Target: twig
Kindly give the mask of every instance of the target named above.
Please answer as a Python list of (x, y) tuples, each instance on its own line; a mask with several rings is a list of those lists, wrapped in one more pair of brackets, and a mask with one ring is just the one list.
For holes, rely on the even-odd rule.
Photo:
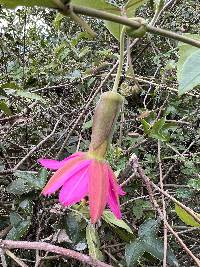
[(28, 152), (28, 154), (19, 162), (18, 163), (13, 169), (13, 171), (15, 171), (21, 166), (23, 162), (27, 160), (34, 151), (35, 151), (44, 143), (50, 138), (52, 137), (52, 134), (53, 136), (55, 132), (57, 127), (61, 120), (63, 116), (63, 114), (61, 117), (56, 123), (54, 127), (54, 128), (51, 133), (47, 136), (40, 142)]
[(190, 208), (186, 206), (182, 203), (178, 201), (178, 200), (156, 185), (151, 181), (150, 180), (151, 185), (157, 190), (164, 195), (170, 199), (175, 203), (185, 210), (187, 213), (191, 215), (196, 222), (200, 223), (200, 219)]
[(18, 263), (19, 266), (24, 267), (28, 267), (28, 265), (27, 265), (20, 259), (14, 254), (10, 251), (8, 250), (6, 250), (5, 253), (10, 257), (17, 263)]
[(7, 264), (5, 256), (3, 249), (0, 248), (0, 255), (2, 266), (3, 267), (7, 267)]
[[(163, 211), (164, 227), (164, 249), (163, 254), (164, 252), (163, 257), (163, 267), (166, 267), (167, 265), (167, 228), (166, 224), (167, 220), (166, 215), (167, 217), (166, 212), (166, 207), (165, 202), (164, 195), (162, 195), (162, 207)], [(161, 145), (159, 139), (158, 141), (158, 158), (159, 166), (160, 180), (160, 184), (162, 191), (163, 189), (163, 174), (162, 170), (161, 153)]]
[[(151, 202), (158, 212), (159, 215), (162, 220), (164, 220), (163, 214), (158, 204), (158, 203), (154, 197), (153, 191), (152, 188), (153, 183), (151, 181), (145, 174), (144, 171), (139, 164), (137, 157), (134, 155), (133, 155), (130, 160), (134, 171), (137, 170), (140, 176), (144, 182), (146, 186), (149, 196)], [(174, 236), (180, 244), (182, 247), (195, 262), (196, 263), (198, 267), (200, 267), (200, 262), (199, 260), (185, 244), (183, 241), (173, 229), (169, 224), (170, 223), (166, 222), (166, 225), (168, 229)]]
[[(77, 6), (73, 5), (72, 7), (74, 12), (80, 14), (92, 17), (101, 19), (115, 22), (119, 23), (123, 25), (129, 26), (135, 29), (139, 28), (141, 24), (135, 21), (136, 20), (131, 20), (121, 16), (119, 16), (99, 10), (90, 8), (88, 8), (81, 6)], [(192, 39), (185, 36), (180, 35), (173, 32), (149, 25), (147, 25), (147, 31), (151, 33), (163, 36), (169, 38), (174, 39), (174, 40), (189, 44), (194, 46), (200, 48), (200, 42), (197, 40)]]
[(61, 255), (66, 257), (75, 259), (81, 262), (89, 265), (95, 267), (112, 267), (112, 266), (102, 262), (98, 260), (96, 260), (91, 257), (72, 250), (61, 247), (44, 242), (35, 242), (21, 241), (5, 240), (1, 240), (0, 243), (0, 247), (4, 249), (20, 249), (37, 250), (41, 250), (50, 252)]

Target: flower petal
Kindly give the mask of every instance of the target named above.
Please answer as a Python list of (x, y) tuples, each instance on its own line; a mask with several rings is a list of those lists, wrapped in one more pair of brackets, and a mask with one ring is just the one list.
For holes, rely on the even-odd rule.
[(58, 169), (51, 178), (47, 184), (44, 188), (42, 192), (43, 195), (49, 195), (53, 193), (57, 190), (71, 177), (81, 170), (85, 168), (89, 165), (91, 160), (83, 160), (82, 158), (76, 157), (67, 161), (64, 165), (64, 166)]
[(39, 163), (44, 167), (52, 170), (56, 170), (62, 167), (66, 162), (67, 161), (70, 159), (74, 158), (75, 157), (79, 157), (83, 155), (83, 153), (82, 152), (79, 152), (75, 153), (61, 161), (49, 159), (39, 159), (38, 162)]
[(89, 167), (89, 198), (90, 214), (92, 223), (96, 223), (97, 221), (101, 216), (106, 205), (108, 194), (108, 179), (107, 168), (105, 167), (105, 163), (96, 160), (92, 160), (91, 164)]
[(121, 213), (120, 209), (119, 198), (118, 194), (122, 195), (122, 191), (124, 195), (124, 192), (119, 186), (116, 181), (116, 179), (114, 173), (108, 164), (108, 168), (109, 186), (109, 191), (108, 200), (108, 204), (112, 212), (113, 212), (117, 219), (120, 219), (121, 217)]
[(88, 183), (89, 179), (88, 172), (88, 168), (84, 168), (78, 172), (65, 182), (59, 194), (59, 202), (66, 206), (72, 205), (81, 200), (84, 196), (88, 194)]

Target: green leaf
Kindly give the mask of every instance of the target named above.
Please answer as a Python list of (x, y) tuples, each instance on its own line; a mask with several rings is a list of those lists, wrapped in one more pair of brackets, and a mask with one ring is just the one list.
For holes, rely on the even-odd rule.
[(60, 13), (57, 13), (55, 17), (53, 22), (53, 26), (54, 26), (56, 30), (60, 30), (62, 20), (64, 20), (62, 19), (66, 17), (66, 16)]
[(180, 72), (180, 76), (178, 77), (179, 85), (178, 89), (179, 95), (182, 95), (187, 92), (191, 90), (195, 87), (200, 84), (200, 63), (199, 65), (200, 59), (200, 50), (199, 50), (197, 51), (196, 51), (189, 56), (184, 63)]
[[(193, 46), (188, 44), (183, 43), (179, 43), (179, 58), (177, 64), (177, 77), (179, 81), (181, 71), (183, 67), (184, 63), (187, 59), (187, 58), (191, 56), (194, 52), (199, 51), (199, 48)], [(195, 40), (200, 40), (200, 35), (194, 34), (187, 34), (189, 33), (185, 34), (184, 35), (190, 38), (197, 39)]]
[(82, 127), (82, 130), (88, 129), (92, 128), (92, 124), (93, 122), (94, 121), (90, 120), (86, 122), (85, 122)]
[[(164, 246), (163, 242), (157, 235), (158, 222), (152, 219), (149, 219), (143, 223), (140, 227), (138, 232), (139, 238), (133, 242), (126, 246), (126, 257), (127, 265), (129, 266), (133, 266), (138, 263), (137, 262), (140, 257), (146, 252), (150, 253), (151, 255), (160, 260), (164, 259), (163, 258), (164, 250)], [(167, 253), (167, 261), (170, 265), (174, 266), (178, 266), (178, 263), (174, 254), (170, 248), (168, 246)]]
[(116, 6), (107, 2), (108, 1), (102, 0), (94, 0), (96, 1), (92, 0), (71, 0), (71, 3), (75, 5), (87, 7), (96, 9), (104, 11), (111, 13), (115, 12), (115, 11), (120, 9)]
[(100, 260), (103, 260), (103, 255), (101, 251), (100, 250), (100, 243), (98, 234), (94, 226), (90, 224), (88, 224), (86, 228), (86, 236), (89, 252), (89, 254), (92, 258)]
[(33, 201), (29, 199), (25, 199), (19, 203), (19, 210), (22, 210), (23, 214), (26, 215), (31, 215), (33, 211)]
[(135, 15), (136, 10), (146, 2), (148, 1), (146, 0), (130, 0), (126, 3), (125, 7), (126, 15), (129, 17), (134, 17)]
[(6, 237), (6, 239), (11, 240), (18, 240), (22, 237), (27, 233), (29, 228), (31, 224), (31, 220), (22, 220), (17, 226), (12, 228), (8, 233)]
[(148, 134), (151, 127), (151, 126), (148, 122), (143, 119), (141, 119), (142, 124), (144, 131), (145, 134)]
[[(124, 12), (126, 12), (127, 17), (131, 18), (135, 16), (135, 13), (138, 7), (142, 6), (146, 1), (147, 0), (129, 0), (125, 6), (123, 8)], [(105, 21), (105, 25), (112, 35), (118, 40), (120, 39), (120, 35), (122, 30), (123, 25), (109, 21)], [(120, 9), (118, 8), (117, 10), (113, 10), (112, 14), (114, 14), (120, 16), (122, 15)]]
[(19, 224), (23, 219), (19, 214), (15, 212), (11, 212), (9, 218), (10, 216), (10, 222), (13, 227), (17, 227)]
[[(175, 204), (175, 209), (176, 213), (181, 220), (183, 222), (187, 225), (189, 225), (195, 227), (200, 227), (200, 224), (194, 220), (194, 219), (189, 213), (179, 206), (180, 205)], [(200, 214), (195, 213), (197, 214), (196, 215), (200, 218)]]
[[(163, 260), (164, 254), (164, 246), (163, 241), (155, 236), (154, 238), (148, 238), (143, 242), (143, 246), (146, 252), (150, 253), (153, 256), (161, 261)], [(167, 262), (168, 262), (170, 266), (178, 266), (178, 263), (174, 254), (170, 248), (168, 248), (167, 251)]]
[(137, 262), (142, 255), (143, 255), (145, 251), (143, 242), (142, 242), (138, 239), (137, 238), (137, 242), (133, 242), (127, 245), (126, 244), (125, 250), (125, 254), (126, 262), (128, 267), (130, 266), (131, 267), (137, 264)]
[(36, 189), (42, 189), (45, 185), (47, 181), (48, 176), (48, 172), (47, 170), (43, 168), (39, 173), (37, 177)]
[(33, 190), (33, 188), (28, 185), (27, 185), (26, 181), (20, 178), (18, 179), (17, 179), (12, 182), (11, 183), (7, 188), (7, 190), (8, 192), (13, 194), (20, 195), (27, 193)]
[(33, 93), (26, 91), (19, 90), (15, 92), (17, 96), (19, 96), (23, 98), (25, 98), (31, 100), (35, 100), (39, 101), (43, 103), (47, 103), (46, 102), (43, 97), (40, 96), (34, 93)]
[(28, 7), (39, 6), (44, 7), (55, 8), (57, 6), (53, 0), (0, 0), (0, 4), (1, 4), (8, 8), (14, 8), (18, 6), (30, 6)]
[(5, 114), (9, 116), (10, 114), (11, 116), (12, 112), (8, 106), (4, 101), (0, 101), (0, 110), (2, 110)]
[(116, 219), (116, 218), (113, 213), (107, 210), (105, 210), (102, 217), (106, 222), (112, 226), (116, 227), (115, 226), (125, 229), (128, 232), (132, 234), (133, 234), (133, 233), (130, 227), (122, 220)]

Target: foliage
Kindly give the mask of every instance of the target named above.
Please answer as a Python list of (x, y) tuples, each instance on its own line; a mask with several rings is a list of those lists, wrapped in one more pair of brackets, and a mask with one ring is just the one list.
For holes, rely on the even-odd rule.
[[(58, 202), (57, 194), (49, 198), (42, 197), (40, 193), (50, 174), (35, 163), (41, 157), (55, 158), (58, 154), (61, 160), (77, 150), (87, 151), (90, 140), (93, 110), (99, 98), (100, 91), (96, 93), (97, 88), (118, 59), (119, 49), (119, 35), (122, 25), (84, 17), (87, 22), (98, 35), (94, 40), (73, 21), (52, 9), (35, 8), (32, 3), (40, 5), (41, 1), (29, 1), (29, 8), (16, 7), (21, 1), (16, 2), (0, 0), (1, 4), (7, 4), (14, 9), (1, 8), (0, 12), (1, 50), (0, 69), (1, 73), (0, 96), (0, 133), (1, 137), (0, 150), (0, 180), (1, 186), (0, 201), (0, 230), (9, 229), (3, 238), (15, 240), (45, 241), (88, 254), (113, 265), (160, 266), (163, 256), (163, 225), (157, 223), (157, 215), (151, 204), (145, 187), (140, 180), (134, 176), (124, 187), (127, 194), (122, 198), (122, 220), (116, 220), (110, 212), (106, 210), (101, 220), (95, 227), (90, 224), (87, 200), (71, 207), (62, 207)], [(164, 189), (198, 213), (199, 189), (199, 90), (199, 49), (186, 44), (176, 42), (160, 36), (146, 34), (131, 50), (131, 56), (135, 77), (127, 70), (125, 63), (120, 91), (126, 86), (126, 99), (114, 134), (113, 142), (107, 157), (121, 184), (133, 174), (128, 162), (132, 153), (137, 155), (147, 174), (155, 183), (159, 183), (159, 170), (157, 154), (157, 141), (161, 141), (161, 157), (164, 182)], [(197, 2), (184, 0), (167, 8), (160, 16), (156, 26), (183, 33), (195, 39), (199, 39), (198, 26), (200, 15), (197, 10)], [(130, 19), (136, 14), (150, 21), (153, 17), (158, 1), (89, 1), (73, 1), (72, 3), (98, 9), (119, 15), (122, 5)], [(183, 228), (187, 230), (181, 237), (195, 255), (199, 245), (196, 234), (198, 226), (191, 217), (181, 208), (166, 200), (167, 221), (178, 231)], [(172, 265), (192, 266), (193, 262), (170, 235), (168, 239), (168, 263)], [(46, 266), (77, 266), (77, 261), (69, 259), (67, 264), (60, 258), (48, 260), (48, 255), (45, 261)], [(35, 251), (17, 250), (13, 252), (20, 258), (35, 262)], [(112, 88), (114, 76), (111, 76), (100, 90), (106, 91)], [(33, 151), (14, 172), (10, 171), (32, 150)], [(54, 6), (54, 1), (42, 1), (42, 6)], [(88, 108), (87, 104), (95, 93), (96, 95)], [(10, 267), (12, 263), (10, 258), (6, 258)], [(59, 122), (54, 134), (52, 133), (57, 122)], [(154, 194), (159, 202), (161, 195)], [(59, 155), (60, 149), (64, 143), (64, 148)], [(194, 228), (187, 231), (188, 225)]]

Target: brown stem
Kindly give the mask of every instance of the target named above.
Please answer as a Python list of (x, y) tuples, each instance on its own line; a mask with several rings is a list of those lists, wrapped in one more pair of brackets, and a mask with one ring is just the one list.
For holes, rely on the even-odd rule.
[(0, 248), (5, 249), (20, 249), (37, 250), (41, 250), (50, 252), (61, 255), (66, 257), (75, 259), (81, 262), (89, 265), (95, 267), (112, 267), (112, 266), (102, 262), (98, 260), (96, 260), (91, 257), (72, 250), (61, 247), (44, 242), (35, 242), (21, 241), (5, 240), (1, 240), (0, 243)]

